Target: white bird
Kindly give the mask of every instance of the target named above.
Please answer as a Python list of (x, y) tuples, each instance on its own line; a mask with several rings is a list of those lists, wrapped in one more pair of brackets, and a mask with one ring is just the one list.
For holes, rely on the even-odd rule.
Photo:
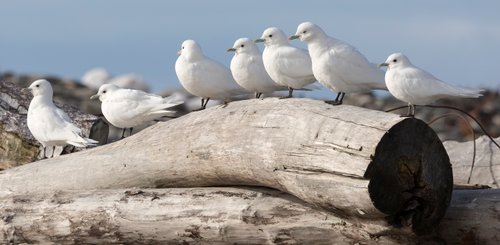
[(384, 63), (380, 64), (380, 66), (387, 66), (388, 69), (385, 75), (385, 80), (389, 91), (395, 98), (408, 103), (409, 109), (407, 116), (414, 116), (415, 112), (414, 105), (426, 105), (431, 103), (438, 99), (454, 97), (475, 98), (482, 96), (482, 90), (465, 88), (450, 85), (438, 79), (431, 74), (413, 65), (406, 56), (401, 53), (395, 53), (390, 55)]
[(62, 146), (69, 144), (78, 147), (85, 147), (94, 145), (99, 142), (88, 138), (82, 137), (82, 130), (76, 126), (65, 112), (54, 105), (53, 100), (53, 90), (51, 85), (46, 79), (40, 79), (33, 82), (28, 88), (34, 96), (29, 106), (27, 118), (27, 124), (30, 131), (35, 138), (37, 140), (42, 144), (44, 152), (47, 150), (47, 147)]
[(291, 46), (288, 42), (286, 35), (279, 29), (275, 27), (270, 27), (265, 30), (260, 38), (254, 41), (257, 42), (262, 42), (266, 45), (262, 55), (264, 66), (269, 75), (277, 84), (288, 87), (289, 91), (289, 95), (283, 98), (288, 98), (292, 97), (293, 90), (302, 88), (316, 81), (312, 69), (311, 58), (306, 50)]
[(82, 84), (83, 84), (92, 89), (97, 90), (102, 84), (106, 83), (107, 80), (111, 79), (111, 76), (106, 69), (102, 68), (94, 68), (90, 70), (89, 70), (85, 73), (81, 79)]
[(146, 81), (140, 76), (136, 74), (132, 73), (128, 74), (125, 74), (111, 78), (103, 83), (103, 84), (107, 83), (112, 84), (114, 84), (121, 88), (125, 88), (129, 89), (140, 90), (145, 92), (149, 92), (151, 90), (150, 89)]
[(129, 128), (131, 133), (133, 127), (146, 124), (165, 116), (172, 116), (176, 111), (167, 110), (165, 109), (184, 103), (173, 96), (163, 98), (158, 95), (147, 93), (143, 91), (130, 89), (124, 89), (112, 84), (104, 84), (99, 88), (98, 93), (90, 97), (90, 99), (94, 99), (98, 98), (101, 102), (101, 110), (105, 118), (113, 125), (119, 128), (123, 128), (122, 139), (126, 129)]
[(201, 98), (201, 106), (200, 110), (205, 109), (206, 105), (210, 99), (216, 99), (223, 100), (226, 104), (233, 96), (248, 93), (236, 83), (233, 78), (230, 70), (220, 63), (209, 58), (204, 55), (200, 46), (193, 40), (187, 40), (182, 43), (181, 51), (180, 49), (178, 53), (179, 56), (175, 65), (175, 71), (182, 86), (190, 93)]
[(81, 79), (81, 83), (92, 89), (98, 90), (101, 85), (109, 83), (114, 84), (122, 88), (126, 88), (140, 90), (147, 92), (151, 89), (149, 87), (147, 82), (138, 75), (133, 73), (121, 75), (119, 76), (113, 77), (108, 73), (106, 69), (102, 68), (95, 68), (86, 72)]
[(262, 55), (256, 44), (250, 38), (238, 38), (235, 42), (232, 48), (227, 49), (228, 52), (235, 52), (230, 65), (230, 69), (235, 80), (240, 86), (249, 91), (255, 93), (256, 98), (260, 98), (261, 94), (267, 92), (272, 92), (280, 90), (287, 90), (287, 87), (279, 85), (273, 81), (266, 71), (263, 62)]
[(309, 22), (304, 22), (299, 25), (295, 35), (288, 38), (291, 40), (297, 38), (306, 43), (312, 60), (312, 68), (314, 75), (322, 85), (338, 93), (335, 100), (326, 102), (333, 105), (337, 105), (341, 104), (346, 93), (366, 92), (375, 89), (382, 89), (387, 90), (384, 80), (384, 71), (378, 68), (376, 64), (371, 63), (354, 47), (342, 41), (329, 36), (318, 26)]

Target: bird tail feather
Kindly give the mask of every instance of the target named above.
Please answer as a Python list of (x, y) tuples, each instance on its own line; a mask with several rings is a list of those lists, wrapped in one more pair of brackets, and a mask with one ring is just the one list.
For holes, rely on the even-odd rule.
[(175, 94), (164, 98), (164, 102), (161, 106), (161, 109), (164, 109), (176, 106), (184, 103), (184, 102), (180, 97), (180, 95), (177, 95)]
[(443, 84), (443, 89), (444, 94), (451, 96), (469, 98), (476, 98), (481, 97), (484, 90), (482, 89), (475, 89), (460, 87), (455, 86), (451, 86), (447, 84)]
[(99, 142), (95, 140), (92, 139), (79, 136), (78, 136), (77, 140), (67, 141), (67, 143), (77, 147), (85, 147), (94, 146), (98, 144)]

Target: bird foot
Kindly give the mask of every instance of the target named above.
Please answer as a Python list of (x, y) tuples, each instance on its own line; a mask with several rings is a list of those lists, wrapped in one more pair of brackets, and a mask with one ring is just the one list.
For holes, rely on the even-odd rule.
[(193, 109), (192, 112), (194, 112), (203, 110), (206, 108), (201, 107), (203, 108)]
[(342, 101), (336, 100), (329, 100), (331, 101), (326, 101), (324, 102), (331, 105), (335, 105), (333, 106), (337, 105), (341, 105), (342, 103)]
[(279, 97), (279, 99), (285, 99), (292, 98), (292, 96), (281, 96), (283, 97)]
[(415, 118), (415, 115), (407, 114), (405, 115), (400, 115), (400, 117), (405, 118)]

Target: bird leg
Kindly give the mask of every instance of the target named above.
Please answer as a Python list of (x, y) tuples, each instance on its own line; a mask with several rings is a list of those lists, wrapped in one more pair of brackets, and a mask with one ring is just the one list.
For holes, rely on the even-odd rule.
[(345, 93), (343, 92), (339, 92), (336, 97), (335, 100), (325, 101), (325, 103), (333, 105), (341, 105), (343, 103), (343, 99), (345, 95)]
[(401, 115), (401, 117), (415, 117), (415, 106), (413, 104), (409, 103), (408, 104), (408, 110), (407, 115)]
[[(48, 158), (46, 159), (51, 158), (52, 158), (54, 154), (55, 149), (54, 146), (48, 146), (44, 146), (43, 149), (44, 149), (43, 156), (45, 158), (41, 158), (43, 159)], [(49, 149), (48, 147), (49, 147), (51, 148)]]
[(39, 157), (40, 155), (41, 159), (43, 159), (47, 158), (46, 153), (46, 146), (42, 146), (42, 148)]
[(132, 126), (130, 129), (129, 127), (129, 136), (131, 136), (133, 128)]
[(209, 98), (206, 99), (206, 100), (203, 98), (201, 98), (201, 107), (199, 109), (195, 109), (191, 111), (198, 111), (203, 110), (205, 109), (207, 104), (209, 103), (207, 102), (211, 99)]
[(292, 98), (293, 97), (292, 94), (294, 89), (292, 87), (288, 87), (288, 92), (289, 92), (288, 96), (285, 96), (279, 98), (281, 99)]
[(255, 98), (257, 98), (257, 99), (261, 97), (262, 93), (260, 92), (256, 92), (255, 94)]
[(121, 138), (119, 139), (121, 139), (125, 138), (125, 134), (126, 128), (123, 128)]
[(229, 100), (225, 100), (224, 99), (222, 108), (226, 108), (230, 101)]

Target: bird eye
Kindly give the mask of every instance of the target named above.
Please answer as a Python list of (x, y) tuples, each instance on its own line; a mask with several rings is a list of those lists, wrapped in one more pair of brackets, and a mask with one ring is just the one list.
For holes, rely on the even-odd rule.
[(303, 31), (304, 35), (307, 31), (305, 30)]
[(105, 89), (102, 93), (104, 93), (102, 94), (106, 93)]
[(38, 85), (37, 83), (36, 87), (40, 87), (39, 83)]
[(246, 45), (243, 44), (239, 47), (243, 47), (242, 48)]
[(182, 49), (184, 49), (184, 46), (182, 46)]
[(393, 59), (393, 63), (394, 61), (396, 64), (397, 60), (398, 59)]
[(270, 34), (269, 37), (272, 37), (274, 35)]

